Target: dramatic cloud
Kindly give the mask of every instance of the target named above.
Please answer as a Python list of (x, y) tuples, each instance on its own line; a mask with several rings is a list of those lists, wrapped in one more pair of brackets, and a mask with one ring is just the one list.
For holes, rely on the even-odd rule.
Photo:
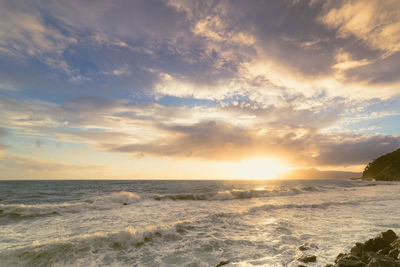
[[(280, 1), (233, 1), (219, 0), (210, 2), (186, 0), (48, 1), (17, 1), (0, 0), (0, 154), (7, 163), (2, 165), (5, 172), (13, 170), (16, 178), (18, 166), (27, 171), (39, 173), (42, 166), (48, 173), (67, 172), (77, 166), (104, 166), (112, 158), (108, 175), (116, 175), (121, 157), (134, 163), (143, 158), (155, 160), (176, 160), (177, 164), (186, 160), (219, 162), (243, 160), (256, 157), (273, 157), (294, 167), (352, 168), (359, 172), (360, 165), (383, 153), (399, 147), (400, 103), (400, 6), (398, 1), (329, 1)], [(82, 164), (75, 162), (77, 154), (82, 155)]]
[(371, 159), (393, 150), (393, 147), (400, 147), (400, 136), (375, 135), (371, 136), (356, 134), (320, 134), (310, 129), (301, 128), (297, 129), (285, 129), (281, 127), (271, 130), (259, 129), (247, 130), (232, 126), (219, 124), (213, 121), (208, 121), (189, 126), (177, 126), (169, 128), (170, 138), (147, 144), (135, 144), (112, 148), (113, 151), (134, 153), (139, 154), (144, 153), (159, 156), (193, 157), (205, 160), (237, 160), (262, 156), (283, 158), (292, 164), (300, 164), (304, 166), (327, 166), (364, 164)]
[(352, 34), (364, 41), (371, 47), (382, 51), (384, 57), (388, 56), (400, 50), (400, 22), (399, 17), (400, 3), (395, 0), (382, 1), (374, 0), (363, 0), (361, 1), (327, 1), (324, 8), (324, 13), (319, 17), (320, 21), (330, 27), (338, 30), (338, 35), (345, 38)]

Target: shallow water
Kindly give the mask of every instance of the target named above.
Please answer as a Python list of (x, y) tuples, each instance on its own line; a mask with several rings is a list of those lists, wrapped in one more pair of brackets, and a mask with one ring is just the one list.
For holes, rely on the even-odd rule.
[(296, 258), (300, 255), (298, 247), (305, 242), (313, 246), (310, 252), (317, 256), (317, 262), (308, 266), (319, 266), (332, 261), (338, 253), (348, 250), (355, 241), (363, 241), (389, 228), (399, 233), (400, 223), (400, 184), (394, 183), (338, 180), (310, 181), (0, 181), (0, 266), (214, 266), (223, 260), (231, 261), (230, 266), (297, 266)]

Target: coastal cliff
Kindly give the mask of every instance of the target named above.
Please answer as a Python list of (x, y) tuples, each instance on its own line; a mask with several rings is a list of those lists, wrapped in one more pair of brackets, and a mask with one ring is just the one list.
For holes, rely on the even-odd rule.
[(383, 181), (400, 181), (400, 149), (392, 152), (384, 155), (376, 159), (371, 162), (366, 166), (361, 178), (364, 180), (371, 180), (373, 179)]

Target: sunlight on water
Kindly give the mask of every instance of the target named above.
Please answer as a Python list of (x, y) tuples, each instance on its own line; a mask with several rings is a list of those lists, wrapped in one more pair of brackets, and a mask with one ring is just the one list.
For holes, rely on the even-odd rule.
[(400, 209), (400, 184), (377, 182), (336, 180), (240, 181), (0, 181), (0, 267), (7, 266), (108, 266), (214, 266), (223, 261), (230, 261), (232, 266), (298, 267), (299, 246), (306, 243), (314, 248), (309, 251), (317, 256), (317, 262), (306, 266), (317, 267), (333, 261), (337, 254), (357, 242), (365, 240), (389, 228), (399, 233)]

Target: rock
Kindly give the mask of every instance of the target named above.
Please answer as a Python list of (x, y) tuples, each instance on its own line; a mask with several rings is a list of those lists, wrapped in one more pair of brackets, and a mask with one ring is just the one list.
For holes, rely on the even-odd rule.
[(398, 259), (399, 253), (399, 249), (397, 248), (393, 248), (395, 249), (390, 250), (388, 254), (388, 256), (393, 258), (394, 259)]
[(314, 255), (304, 254), (299, 258), (298, 259), (298, 260), (305, 263), (314, 262), (316, 261), (316, 256)]
[(393, 241), (390, 245), (391, 247), (400, 249), (400, 238), (397, 238), (397, 239)]
[(381, 233), (379, 237), (372, 238), (368, 240), (363, 244), (361, 243), (357, 243), (351, 248), (350, 253), (339, 253), (335, 260), (335, 265), (326, 265), (326, 267), (388, 267), (400, 267), (400, 240), (397, 236), (392, 230), (390, 230)]
[(397, 238), (397, 236), (394, 231), (390, 230), (385, 231), (387, 232), (382, 232), (380, 235), (380, 236), (385, 242), (389, 244), (396, 240)]
[(342, 253), (339, 253), (335, 260), (335, 264), (336, 263), (346, 255)]
[(386, 247), (381, 249), (377, 252), (377, 254), (382, 255), (388, 255), (389, 252), (392, 248), (389, 246)]
[(301, 251), (304, 251), (310, 249), (306, 244), (304, 244), (300, 246), (297, 248)]
[(364, 267), (365, 265), (366, 264), (358, 260), (346, 259), (339, 259), (336, 265), (338, 267)]
[(357, 242), (353, 248), (351, 248), (350, 253), (355, 254), (353, 255), (361, 256), (364, 251), (365, 251), (365, 247), (364, 244), (360, 243)]
[(379, 237), (374, 237), (376, 238), (369, 239), (369, 240), (365, 242), (365, 250), (368, 251), (376, 252), (380, 250), (381, 249), (385, 248), (387, 245), (383, 238)]
[(229, 264), (231, 262), (229, 261), (221, 261), (220, 263), (215, 266), (218, 267)]
[(367, 265), (364, 266), (369, 267), (395, 267), (400, 265), (397, 265), (393, 258), (389, 257), (390, 256), (380, 255), (376, 254), (376, 256), (371, 258), (371, 259)]
[(325, 264), (324, 267), (336, 267), (334, 265), (330, 264)]

